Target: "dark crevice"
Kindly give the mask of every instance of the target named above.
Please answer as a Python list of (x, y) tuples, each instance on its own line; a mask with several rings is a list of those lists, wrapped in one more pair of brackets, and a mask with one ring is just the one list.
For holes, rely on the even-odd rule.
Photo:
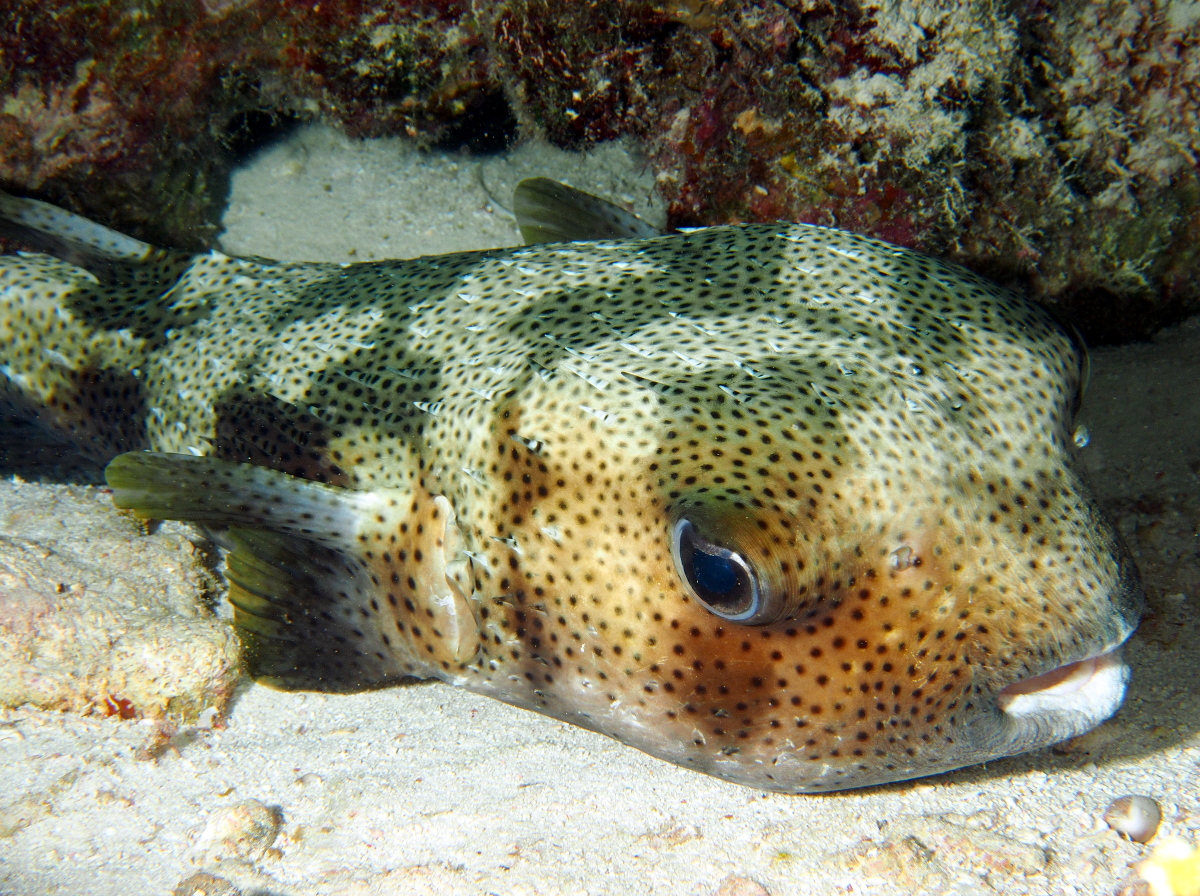
[(221, 136), (221, 142), (229, 154), (234, 167), (262, 148), (286, 137), (302, 123), (303, 119), (296, 114), (282, 111), (251, 108), (236, 114), (226, 123)]
[(497, 154), (506, 150), (516, 141), (518, 127), (517, 119), (502, 92), (496, 91), (482, 96), (474, 102), (462, 116), (449, 126), (435, 148), (445, 151), (465, 150), (475, 155)]

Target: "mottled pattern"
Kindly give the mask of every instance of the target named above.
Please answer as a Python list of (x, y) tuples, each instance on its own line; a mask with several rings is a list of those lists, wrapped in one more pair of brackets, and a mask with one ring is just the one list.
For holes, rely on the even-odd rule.
[[(808, 226), (759, 225), (705, 230), (636, 242), (576, 243), (348, 266), (177, 256), (94, 275), (44, 255), (0, 258), (0, 357), (10, 393), (104, 458), (137, 447), (206, 458), (132, 462), (152, 484), (177, 472), (176, 516), (232, 526), (230, 570), (242, 623), (268, 637), (301, 630), (317, 672), (351, 684), (430, 675), (609, 734), (668, 760), (768, 790), (831, 790), (928, 774), (1050, 743), (1098, 720), (1012, 719), (996, 705), (1002, 687), (1114, 648), (1133, 630), (1141, 603), (1135, 574), (1070, 463), (1070, 424), (1081, 387), (1081, 350), (1043, 311), (952, 265), (844, 232)], [(670, 533), (680, 518), (751, 564), (773, 611), (755, 625), (724, 621), (697, 600), (675, 570)], [(152, 498), (119, 488), (124, 504), (151, 514)], [(269, 467), (258, 472), (207, 458)]]

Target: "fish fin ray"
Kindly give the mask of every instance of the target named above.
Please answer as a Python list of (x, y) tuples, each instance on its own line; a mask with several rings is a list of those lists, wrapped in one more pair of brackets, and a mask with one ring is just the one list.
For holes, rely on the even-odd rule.
[(406, 666), (392, 649), (384, 630), (393, 623), (388, 615), (368, 612), (373, 587), (368, 574), (355, 560), (295, 536), (265, 530), (234, 528), (226, 534), (233, 548), (226, 561), (235, 623), (246, 651), (251, 674), (261, 682), (285, 690), (308, 689), (341, 692), (364, 690), (395, 682), (412, 674), (415, 666)]
[[(276, 470), (209, 457), (132, 451), (115, 458), (104, 471), (115, 505), (146, 518), (186, 520), (218, 529), (233, 548), (228, 560), (231, 604), (254, 652), (264, 657), (263, 677), (283, 681), (302, 656), (329, 638), (337, 646), (333, 654), (317, 652), (330, 663), (317, 669), (322, 686), (346, 686), (337, 676), (368, 685), (406, 675), (421, 676), (454, 669), (474, 660), (481, 644), (472, 569), (452, 505), (445, 496), (394, 489), (353, 490), (305, 480)], [(395, 550), (374, 548), (395, 542)]]

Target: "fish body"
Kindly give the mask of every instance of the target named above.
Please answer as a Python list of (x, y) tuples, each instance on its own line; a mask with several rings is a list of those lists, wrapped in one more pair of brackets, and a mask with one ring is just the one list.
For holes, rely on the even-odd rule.
[(258, 677), (286, 687), (359, 688), (412, 676), (438, 679), (610, 735), (670, 762), (762, 789), (795, 792), (838, 790), (927, 775), (1046, 745), (1092, 728), (1120, 705), (1128, 672), (1114, 652), (1135, 628), (1142, 600), (1136, 571), (1071, 462), (1070, 430), (1085, 375), (1082, 347), (1042, 309), (958, 267), (875, 240), (812, 225), (729, 226), (633, 240), (546, 243), (519, 248), (343, 266), (166, 253), (140, 246), (84, 250), (80, 264), (43, 254), (0, 257), (0, 396), (105, 461), (116, 502), (148, 517), (189, 519), (211, 527), (229, 548), (230, 597)]

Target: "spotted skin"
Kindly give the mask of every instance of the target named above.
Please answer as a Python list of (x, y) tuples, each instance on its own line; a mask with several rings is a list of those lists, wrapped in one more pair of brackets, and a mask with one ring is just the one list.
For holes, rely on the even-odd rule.
[[(128, 481), (117, 492), (123, 506), (226, 526), (234, 546), (230, 567), (243, 627), (293, 639), (283, 670), (303, 653), (320, 676), (353, 684), (432, 676), (602, 732), (677, 764), (766, 790), (829, 791), (926, 775), (1038, 747), (1080, 732), (1060, 719), (1018, 725), (996, 705), (1002, 687), (1118, 646), (1134, 629), (1142, 601), (1135, 571), (1071, 463), (1069, 433), (1081, 385), (1082, 351), (1045, 311), (957, 267), (871, 239), (802, 224), (721, 227), (633, 242), (569, 243), (348, 266), (161, 254), (99, 275), (43, 255), (0, 258), (0, 355), (8, 394), (102, 459), (140, 448), (171, 455), (127, 455), (141, 477), (164, 464), (186, 488), (157, 504)], [(697, 600), (674, 566), (671, 529), (680, 518), (745, 558), (778, 605), (775, 618), (755, 625), (727, 622)]]

